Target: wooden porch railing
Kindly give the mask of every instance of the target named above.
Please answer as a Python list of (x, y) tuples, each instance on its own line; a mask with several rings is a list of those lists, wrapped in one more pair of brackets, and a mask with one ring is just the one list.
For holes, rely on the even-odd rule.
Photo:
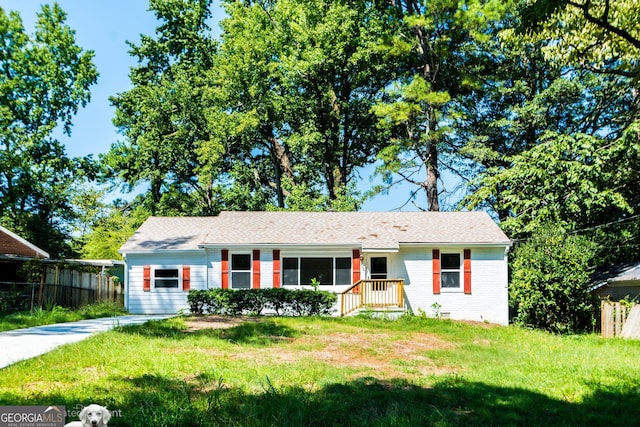
[(359, 281), (346, 290), (341, 295), (341, 315), (343, 316), (364, 307), (395, 307), (402, 308), (404, 304), (404, 279), (364, 279)]

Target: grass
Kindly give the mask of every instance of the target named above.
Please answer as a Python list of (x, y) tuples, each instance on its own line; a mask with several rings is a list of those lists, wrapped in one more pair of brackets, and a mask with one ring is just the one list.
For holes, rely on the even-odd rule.
[(3, 315), (0, 318), (0, 332), (10, 330), (51, 324), (113, 316), (127, 314), (126, 310), (120, 305), (113, 303), (104, 302), (82, 306), (77, 309), (71, 309), (55, 306), (49, 309), (38, 308), (31, 311), (20, 312)]
[(567, 426), (640, 424), (640, 342), (589, 336), (559, 336), (511, 327), (496, 327), (414, 317), (395, 321), (357, 318), (277, 318), (247, 319), (243, 322), (219, 319), (215, 322), (180, 318), (120, 328), (0, 370), (0, 405), (84, 405), (98, 402), (117, 412), (110, 426), (351, 426), (550, 425)]

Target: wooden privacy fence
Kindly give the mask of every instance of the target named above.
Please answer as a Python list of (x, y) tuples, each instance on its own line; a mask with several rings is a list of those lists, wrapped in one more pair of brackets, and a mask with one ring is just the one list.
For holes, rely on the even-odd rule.
[(601, 306), (601, 336), (605, 338), (609, 338), (622, 335), (621, 334), (631, 308), (627, 305), (620, 302), (606, 301), (602, 301)]
[(56, 266), (46, 268), (43, 284), (41, 301), (67, 307), (76, 307), (91, 303), (102, 302), (114, 302), (120, 304), (124, 304), (124, 296), (122, 284), (117, 277), (86, 271), (82, 271), (60, 268)]

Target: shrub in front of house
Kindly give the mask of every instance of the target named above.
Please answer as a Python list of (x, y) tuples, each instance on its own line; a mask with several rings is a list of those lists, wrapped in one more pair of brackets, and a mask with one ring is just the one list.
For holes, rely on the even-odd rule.
[(224, 289), (190, 290), (187, 299), (191, 313), (196, 315), (207, 314), (213, 314), (237, 316), (242, 314), (251, 315), (261, 315), (268, 309), (278, 316), (283, 315), (309, 316), (330, 314), (337, 300), (337, 295), (333, 292), (302, 289), (298, 290), (292, 290), (281, 288), (268, 288), (263, 289), (232, 290)]
[(261, 289), (247, 289), (249, 290), (232, 291), (228, 291), (224, 293), (228, 298), (226, 307), (224, 307), (224, 312), (219, 314), (226, 314), (234, 316), (245, 314), (256, 316), (260, 315), (264, 309), (266, 304), (266, 298)]
[(294, 294), (290, 290), (283, 288), (268, 288), (259, 290), (265, 294), (267, 304), (267, 308), (273, 311), (277, 316), (286, 315), (289, 310), (290, 313), (294, 298)]
[(305, 290), (290, 291), (293, 292), (293, 299), (291, 304), (291, 308), (296, 315), (301, 316), (310, 316), (327, 315), (331, 313), (332, 308), (337, 300), (337, 295), (333, 293), (325, 291)]
[(230, 295), (229, 294), (230, 290), (220, 289), (211, 289), (209, 290), (190, 290), (187, 296), (187, 300), (191, 313), (196, 315), (213, 313), (218, 314), (231, 314), (226, 312), (229, 306)]

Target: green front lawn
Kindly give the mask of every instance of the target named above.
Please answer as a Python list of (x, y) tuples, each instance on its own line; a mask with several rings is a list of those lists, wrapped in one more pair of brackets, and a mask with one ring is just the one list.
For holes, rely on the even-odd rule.
[(236, 320), (223, 318), (193, 319), (173, 319), (114, 330), (0, 370), (0, 405), (84, 405), (98, 402), (117, 412), (109, 425), (153, 426), (296, 426), (557, 425), (640, 425), (640, 342), (589, 336), (556, 336), (536, 331), (413, 317), (394, 321), (359, 318), (269, 318)]
[(84, 306), (77, 309), (71, 309), (55, 306), (50, 309), (42, 309), (38, 308), (33, 311), (29, 311), (0, 315), (0, 332), (5, 331), (30, 327), (81, 320), (115, 316), (127, 314), (126, 310), (120, 305), (113, 303), (97, 303)]

